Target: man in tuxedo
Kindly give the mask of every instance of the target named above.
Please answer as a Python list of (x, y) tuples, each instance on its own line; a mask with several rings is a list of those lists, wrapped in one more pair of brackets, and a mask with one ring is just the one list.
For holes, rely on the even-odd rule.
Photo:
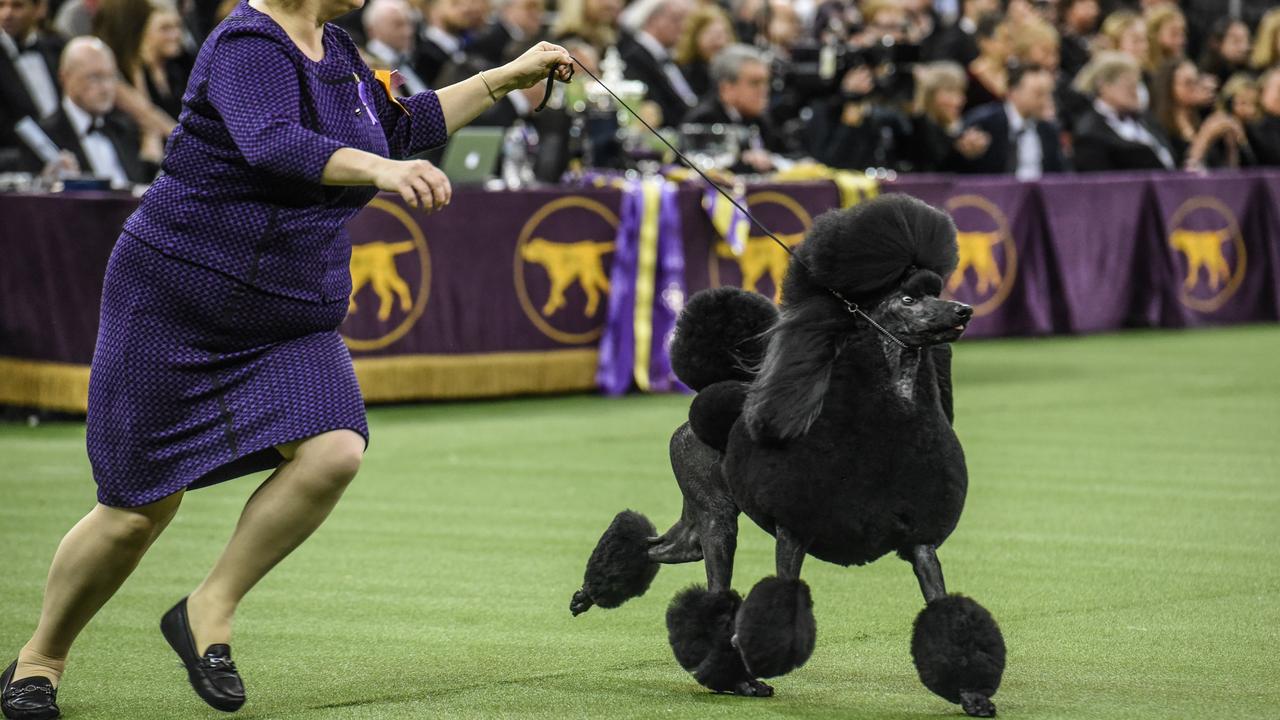
[(0, 147), (17, 148), (20, 142), (12, 130), (25, 116), (37, 121), (52, 114), (58, 109), (61, 93), (57, 80), (58, 59), (65, 43), (59, 36), (38, 30), (38, 23), (44, 12), (44, 0), (0, 0)]
[(425, 21), (419, 29), (413, 66), (416, 73), (428, 86), (435, 87), (442, 85), (440, 78), (446, 67), (466, 65), (469, 60), (468, 49), (476, 33), (484, 24), (487, 13), (487, 0), (426, 0)]
[(479, 33), (470, 50), (473, 54), (482, 58), (493, 66), (499, 65), (507, 50), (508, 46), (515, 42), (526, 46), (532, 44), (532, 40), (542, 35), (547, 0), (496, 0), (495, 4), (497, 12), (493, 21)]
[(710, 72), (717, 91), (691, 110), (684, 120), (686, 124), (722, 124), (744, 128), (748, 139), (736, 171), (770, 172), (775, 169), (777, 155), (784, 151), (786, 146), (767, 118), (770, 87), (770, 67), (768, 58), (760, 51), (751, 46), (739, 44), (726, 47), (712, 61)]
[(371, 61), (387, 69), (398, 70), (405, 83), (399, 90), (407, 96), (427, 90), (428, 86), (412, 66), (415, 30), (412, 8), (405, 0), (371, 0), (364, 8), (362, 20), (367, 42), (364, 49)]
[[(65, 93), (57, 111), (40, 122), (41, 129), (60, 148), (74, 155), (82, 172), (110, 180), (113, 187), (124, 188), (134, 183), (146, 183), (154, 178), (155, 168), (139, 159), (138, 130), (124, 114), (115, 110), (117, 71), (113, 53), (100, 39), (83, 35), (70, 41), (61, 56), (59, 78)], [(32, 170), (39, 170), (40, 163), (32, 153), (29, 159)]]
[(992, 138), (985, 153), (965, 161), (961, 168), (962, 172), (985, 174), (1014, 174), (1018, 179), (1027, 180), (1037, 179), (1044, 173), (1064, 171), (1065, 165), (1059, 139), (1061, 132), (1058, 124), (1049, 118), (1053, 111), (1054, 75), (1046, 69), (1036, 66), (1014, 66), (1008, 70), (1008, 93), (1005, 101), (988, 103), (974, 110), (965, 117), (965, 128), (978, 128)]
[(698, 98), (674, 61), (671, 52), (681, 37), (684, 23), (691, 9), (690, 0), (641, 0), (627, 10), (626, 18), (631, 22), (632, 32), (623, 35), (618, 41), (618, 51), (626, 66), (625, 74), (628, 78), (644, 82), (648, 89), (647, 98), (659, 106), (662, 112), (664, 126), (678, 126), (690, 109), (698, 103)]
[(1073, 142), (1075, 170), (1083, 172), (1121, 170), (1172, 169), (1176, 167), (1171, 149), (1165, 136), (1140, 114), (1141, 104), (1138, 88), (1141, 82), (1141, 72), (1132, 58), (1115, 52), (1100, 61), (1092, 80), (1093, 104), (1076, 122)]

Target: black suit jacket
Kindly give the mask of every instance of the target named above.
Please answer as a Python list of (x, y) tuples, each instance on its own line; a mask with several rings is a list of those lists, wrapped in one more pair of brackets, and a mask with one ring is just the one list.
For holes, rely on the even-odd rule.
[(737, 121), (733, 120), (717, 96), (713, 95), (705, 99), (687, 114), (683, 122), (690, 124), (715, 124), (738, 125), (758, 129), (765, 148), (769, 151), (775, 153), (785, 153), (785, 144), (765, 116)]
[(424, 32), (420, 32), (417, 38), (414, 52), (413, 69), (428, 87), (436, 88), (440, 86), (438, 82), (443, 71), (446, 67), (454, 64), (456, 60), (461, 59), (462, 53), (451, 54), (428, 37)]
[(1265, 114), (1260, 121), (1247, 127), (1247, 134), (1250, 146), (1256, 159), (1257, 164), (1268, 166), (1280, 166), (1280, 117)]
[[(1096, 109), (1090, 107), (1076, 123), (1073, 144), (1075, 170), (1083, 172), (1123, 170), (1166, 169), (1156, 151), (1144, 144), (1125, 140), (1118, 135)], [(1174, 155), (1163, 134), (1144, 118), (1137, 121)]]
[[(137, 128), (127, 116), (117, 110), (104, 117), (104, 126), (101, 132), (111, 142), (119, 157), (121, 166), (129, 180), (134, 183), (149, 183), (154, 179), (157, 169), (153, 164), (142, 161), (139, 157), (139, 138)], [(53, 142), (60, 148), (74, 154), (83, 173), (91, 173), (92, 169), (77, 134), (64, 110), (59, 109), (56, 113), (41, 121), (40, 126)], [(32, 151), (26, 150), (29, 170), (38, 172), (42, 164)]]
[(480, 31), (468, 49), (469, 53), (484, 60), (489, 66), (497, 66), (502, 64), (508, 46), (513, 42), (514, 38), (503, 22), (496, 20)]
[[(1008, 118), (1003, 101), (977, 107), (965, 119), (965, 127), (977, 127), (990, 135), (991, 141), (986, 153), (976, 158), (962, 162), (960, 166), (960, 172), (986, 174), (1008, 174), (1017, 164), (1010, 154), (1014, 151)], [(1041, 169), (1043, 173), (1061, 172), (1066, 168), (1060, 144), (1060, 129), (1056, 123), (1040, 121), (1034, 126), (1042, 147)]]
[(690, 109), (673, 87), (665, 72), (662, 64), (630, 34), (623, 34), (619, 39), (617, 46), (620, 55), (626, 66), (625, 74), (628, 78), (644, 82), (648, 89), (647, 97), (661, 108), (663, 115), (663, 126), (679, 126)]
[[(30, 116), (39, 120), (36, 104), (28, 92), (13, 61), (6, 52), (0, 51), (0, 144), (16, 143), (16, 138), (12, 134), (13, 125), (25, 117)], [(66, 42), (59, 36), (47, 33), (39, 33), (37, 38), (35, 47), (43, 57), (60, 101), (62, 91), (58, 81), (59, 57)]]

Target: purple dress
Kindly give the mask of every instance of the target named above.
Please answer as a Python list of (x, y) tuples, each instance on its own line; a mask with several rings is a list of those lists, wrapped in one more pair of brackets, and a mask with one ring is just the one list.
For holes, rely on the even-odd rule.
[(335, 150), (348, 146), (386, 156), (404, 157), (444, 143), (447, 133), (439, 99), (430, 91), (402, 100), (406, 113), (390, 101), (348, 36), (332, 23), (324, 27), (324, 59), (318, 63), (304, 56), (274, 20), (241, 2), (200, 49), (161, 175), (126, 222), (108, 263), (89, 389), (87, 447), (101, 503), (121, 507), (141, 506), (185, 489), (193, 489), (276, 466), (282, 459), (274, 446), (337, 429), (350, 429), (369, 439), (363, 403), (348, 351), (336, 330), (346, 315), (350, 287), (347, 221), (377, 193), (373, 188), (326, 187), (320, 181), (324, 165)]

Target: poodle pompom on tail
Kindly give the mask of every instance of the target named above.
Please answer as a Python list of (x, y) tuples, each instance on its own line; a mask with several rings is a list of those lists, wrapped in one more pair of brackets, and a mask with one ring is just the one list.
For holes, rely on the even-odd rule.
[(778, 310), (770, 300), (759, 294), (734, 287), (722, 287), (698, 292), (691, 297), (678, 320), (670, 351), (672, 366), (677, 376), (685, 385), (698, 392), (722, 381), (750, 381), (764, 357), (768, 343), (767, 333), (778, 321)]

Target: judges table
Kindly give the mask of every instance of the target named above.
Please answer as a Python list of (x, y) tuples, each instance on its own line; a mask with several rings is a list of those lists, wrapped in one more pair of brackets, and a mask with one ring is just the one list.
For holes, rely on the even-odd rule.
[[(733, 284), (774, 296), (788, 258), (756, 228), (728, 243), (704, 203), (703, 187), (658, 181), (501, 192), (458, 189), (449, 208), (433, 215), (414, 210), (392, 196), (377, 197), (351, 224), (353, 290), (349, 315), (342, 329), (368, 402), (383, 402), (577, 391), (675, 388), (665, 350), (683, 299), (702, 288)], [(952, 213), (958, 229), (960, 267), (947, 283), (946, 293), (975, 306), (975, 317), (965, 338), (1099, 332), (1129, 327), (1174, 327), (1276, 320), (1280, 299), (1280, 171), (1211, 175), (1066, 175), (1028, 184), (1007, 178), (904, 177), (878, 190), (913, 195)], [(0, 195), (0, 403), (83, 412), (104, 270), (122, 222), (137, 205), (136, 198), (108, 194)], [(743, 192), (753, 214), (790, 245), (799, 242), (818, 214), (875, 193), (843, 194), (835, 181), (748, 185)]]

